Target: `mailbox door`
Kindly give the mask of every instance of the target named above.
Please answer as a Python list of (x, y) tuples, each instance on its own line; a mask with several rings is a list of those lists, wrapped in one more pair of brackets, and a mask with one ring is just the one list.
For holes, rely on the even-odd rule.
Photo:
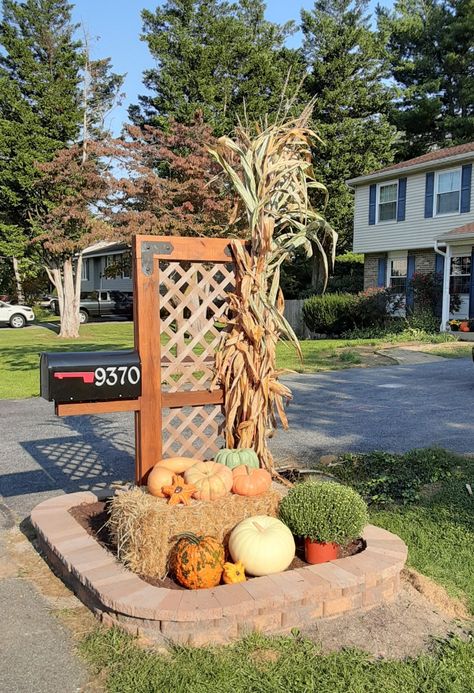
[(50, 401), (54, 400), (56, 403), (101, 401), (127, 399), (137, 399), (141, 394), (141, 374), (139, 357), (136, 351), (119, 351), (117, 352), (79, 352), (42, 354), (41, 361), (41, 395)]

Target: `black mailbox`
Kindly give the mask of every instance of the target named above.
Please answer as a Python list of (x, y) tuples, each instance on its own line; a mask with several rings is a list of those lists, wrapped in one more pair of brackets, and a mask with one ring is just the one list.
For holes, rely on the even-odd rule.
[(49, 401), (54, 401), (58, 403), (104, 401), (126, 399), (137, 399), (141, 394), (141, 370), (138, 352), (125, 350), (110, 352), (88, 352), (42, 353), (40, 366), (41, 380), (41, 396)]

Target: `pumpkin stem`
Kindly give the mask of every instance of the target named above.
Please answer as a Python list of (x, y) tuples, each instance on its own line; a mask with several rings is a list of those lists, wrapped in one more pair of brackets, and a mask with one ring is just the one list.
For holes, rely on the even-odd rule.
[(176, 537), (173, 537), (178, 541), (181, 539), (186, 539), (191, 543), (197, 545), (203, 539), (203, 535), (199, 536), (191, 532), (184, 532), (174, 536)]
[(265, 530), (265, 528), (261, 525), (258, 523), (254, 521), (253, 523), (256, 528), (261, 532), (264, 532)]

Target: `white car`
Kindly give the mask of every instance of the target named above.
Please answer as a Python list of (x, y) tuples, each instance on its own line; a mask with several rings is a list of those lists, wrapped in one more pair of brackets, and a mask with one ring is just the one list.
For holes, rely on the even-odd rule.
[(0, 324), (6, 324), (13, 328), (22, 328), (28, 323), (33, 322), (35, 317), (33, 311), (30, 307), (8, 303), (0, 301)]

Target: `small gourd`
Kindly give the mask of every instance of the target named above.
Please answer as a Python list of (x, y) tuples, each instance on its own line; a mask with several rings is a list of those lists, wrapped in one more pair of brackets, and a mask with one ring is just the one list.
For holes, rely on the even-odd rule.
[(214, 461), (224, 465), (232, 470), (236, 467), (244, 464), (251, 468), (259, 468), (259, 458), (253, 449), (246, 448), (230, 449), (223, 448), (215, 456)]
[(187, 484), (182, 476), (173, 475), (173, 479), (171, 484), (162, 488), (163, 495), (169, 498), (168, 503), (170, 506), (181, 504), (186, 505), (190, 505), (191, 499), (196, 490), (195, 486), (191, 484)]
[(175, 548), (172, 562), (175, 576), (179, 583), (190, 589), (201, 589), (214, 587), (218, 585), (222, 576), (225, 559), (224, 547), (217, 539), (211, 536), (198, 536), (192, 533), (181, 534)]
[(233, 584), (241, 582), (246, 581), (245, 570), (243, 563), (240, 561), (235, 562), (237, 563), (225, 562), (223, 568), (223, 582), (226, 584)]

